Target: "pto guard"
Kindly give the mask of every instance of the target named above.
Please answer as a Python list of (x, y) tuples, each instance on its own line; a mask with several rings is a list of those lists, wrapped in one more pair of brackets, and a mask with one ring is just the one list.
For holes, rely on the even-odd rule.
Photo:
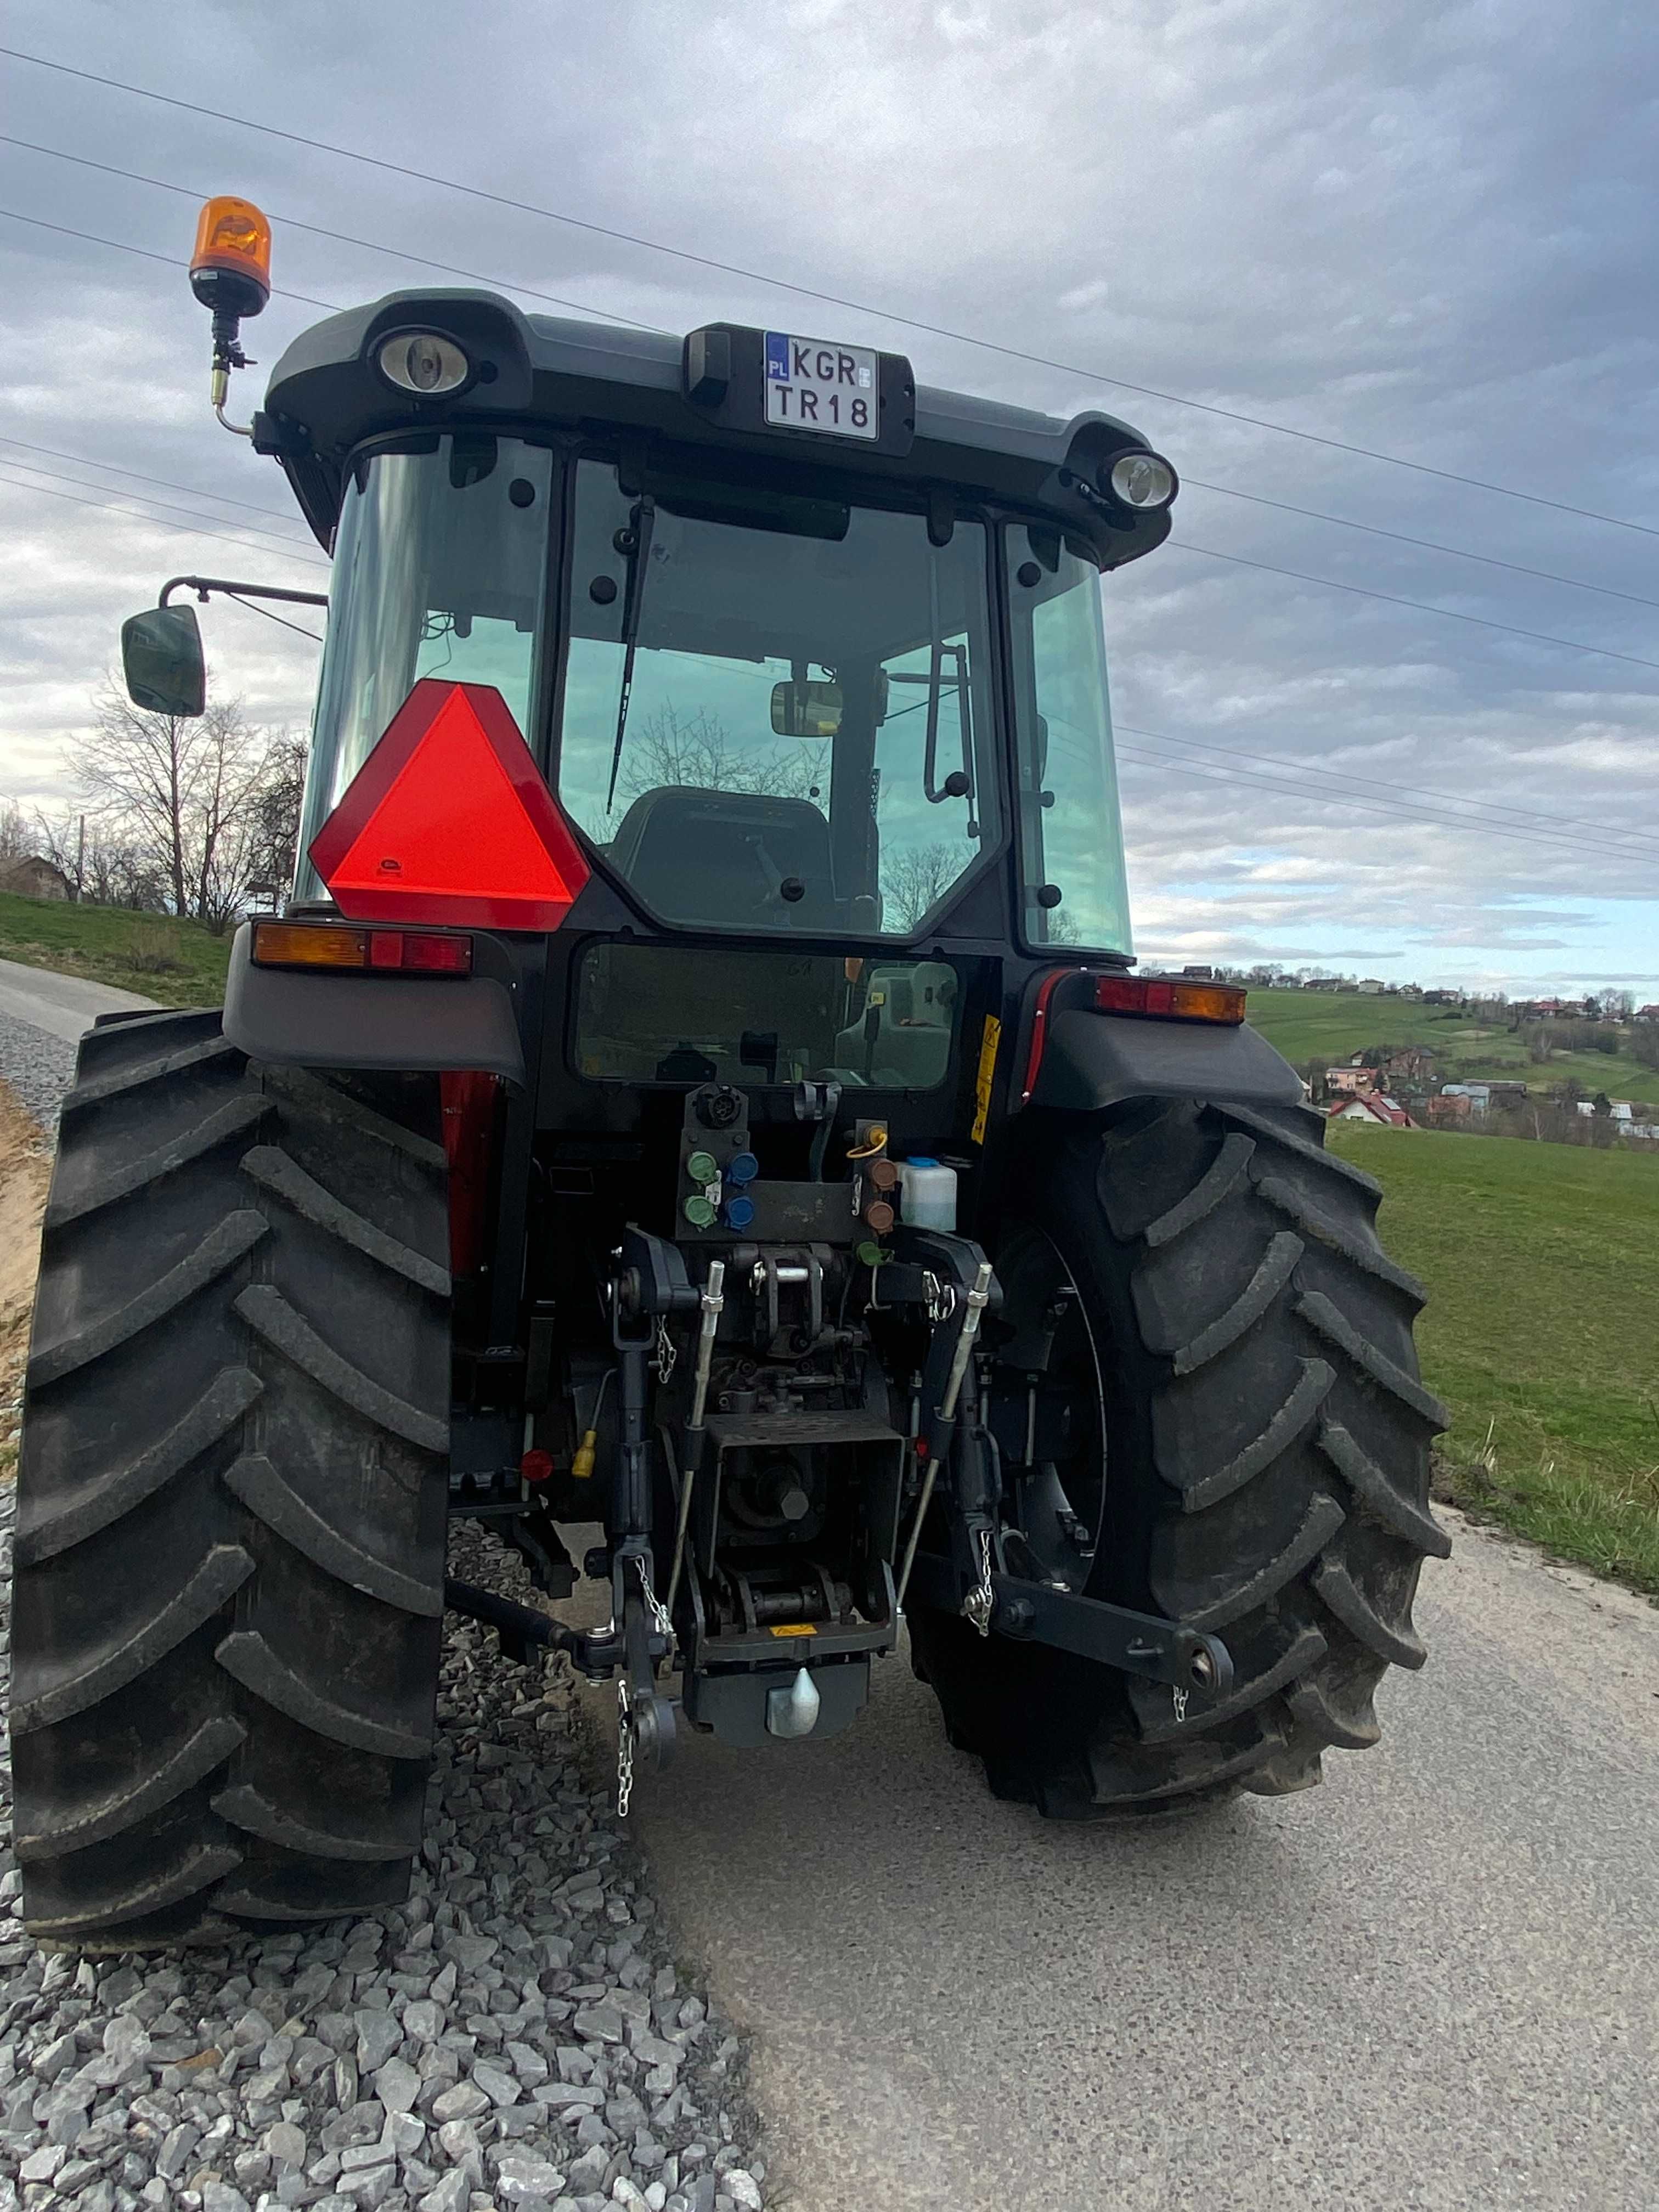
[(1135, 1017), (1103, 1012), (1076, 1001), (1091, 994), (1095, 978), (1081, 970), (1038, 980), (1026, 1024), (1026, 1078), (1017, 1096), (1019, 1103), (1070, 1111), (1091, 1112), (1137, 1097), (1188, 1097), (1260, 1106), (1298, 1105), (1306, 1096), (1300, 1077), (1266, 1040), (1249, 1026)]
[(229, 962), (223, 1020), (226, 1039), (253, 1059), (278, 1064), (394, 1072), (482, 1071), (523, 1088), (526, 1072), (511, 994), (502, 982), (488, 976), (435, 980), (297, 972), (254, 967), (251, 958), (252, 924), (244, 921), (235, 934)]

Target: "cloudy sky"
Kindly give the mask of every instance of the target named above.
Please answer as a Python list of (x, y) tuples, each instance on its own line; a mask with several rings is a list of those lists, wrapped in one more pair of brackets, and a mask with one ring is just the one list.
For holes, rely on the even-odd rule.
[[(35, 0), (0, 11), (5, 46), (240, 119), (224, 121), (15, 58), (0, 58), (0, 257), (7, 361), (0, 391), (0, 795), (61, 809), (72, 747), (123, 617), (188, 568), (321, 588), (326, 574), (276, 471), (214, 425), (205, 403), (207, 327), (182, 275), (201, 196), (242, 191), (273, 216), (278, 287), (332, 305), (422, 280), (414, 254), (485, 277), (533, 310), (540, 295), (678, 331), (718, 318), (789, 326), (908, 351), (922, 378), (1063, 413), (1099, 404), (1135, 421), (1184, 476), (1172, 543), (1110, 583), (1106, 595), (1139, 951), (1150, 959), (1273, 958), (1396, 977), (1520, 987), (1659, 984), (1659, 358), (1652, 244), (1659, 186), (1659, 20), (1645, 9), (1529, 0), (1406, 0), (1360, 10), (1320, 0), (788, 0), (381, 6)], [(216, 604), (204, 622), (215, 678), (270, 724), (306, 720), (316, 648), (249, 613)], [(290, 131), (757, 273), (746, 278), (259, 132)], [(247, 337), (266, 365), (318, 307), (279, 296)], [(784, 289), (783, 279), (865, 305), (827, 309)]]

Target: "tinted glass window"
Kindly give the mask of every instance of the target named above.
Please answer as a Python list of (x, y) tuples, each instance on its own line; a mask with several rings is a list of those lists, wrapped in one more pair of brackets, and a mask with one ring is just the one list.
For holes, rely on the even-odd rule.
[(503, 437), (461, 435), (438, 440), (434, 452), (382, 453), (359, 465), (345, 496), (337, 534), (296, 888), (301, 898), (326, 896), (304, 857), (305, 848), (333, 809), (419, 677), (441, 676), (497, 688), (528, 741), (545, 591), (551, 459), (549, 451)]
[(1018, 739), (1024, 934), (1028, 941), (1128, 952), (1131, 943), (1120, 806), (1113, 749), (1098, 571), (1092, 562), (1060, 542), (1058, 532), (1020, 527), (1007, 532)]
[[(867, 935), (908, 934), (994, 844), (1000, 827), (989, 693), (983, 526), (959, 521), (947, 546), (932, 545), (923, 517), (702, 485), (663, 486), (629, 498), (608, 465), (585, 461), (578, 472), (569, 643), (557, 773), (560, 801), (654, 913), (672, 922), (709, 928)], [(638, 617), (626, 719), (621, 717), (629, 611)]]
[(747, 1085), (836, 1079), (850, 1087), (928, 1089), (944, 1080), (948, 1068), (958, 994), (957, 972), (945, 963), (788, 953), (781, 951), (726, 951), (615, 943), (590, 946), (580, 964), (575, 1048), (577, 1070), (589, 1079), (694, 1083), (717, 1080)]

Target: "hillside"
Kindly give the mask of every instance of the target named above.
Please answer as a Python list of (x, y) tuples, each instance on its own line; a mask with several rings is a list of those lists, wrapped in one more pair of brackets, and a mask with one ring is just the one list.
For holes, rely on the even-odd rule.
[(1655, 1382), (1656, 1316), (1659, 1316), (1659, 1157), (1443, 1133), (1373, 1129), (1350, 1124), (1331, 1127), (1331, 1148), (1376, 1176), (1385, 1189), (1380, 1226), (1390, 1254), (1423, 1279), (1431, 1297), (1418, 1332), (1425, 1378), (1452, 1409), (1453, 1426), (1442, 1445), (1453, 1497), (1565, 1555), (1659, 1595), (1659, 1383)]
[(231, 936), (216, 937), (199, 925), (126, 909), (43, 901), (0, 892), (0, 957), (81, 976), (177, 1006), (216, 1006), (222, 999)]
[(1557, 1054), (1547, 1066), (1530, 1062), (1520, 1040), (1505, 1030), (1483, 1026), (1459, 1010), (1395, 998), (1363, 997), (1353, 993), (1250, 990), (1246, 1017), (1300, 1071), (1315, 1057), (1337, 1064), (1370, 1045), (1422, 1045), (1435, 1051), (1441, 1080), (1457, 1081), (1493, 1077), (1522, 1080), (1545, 1090), (1571, 1076), (1589, 1092), (1650, 1100), (1659, 1099), (1659, 1073), (1642, 1066), (1626, 1049), (1613, 1056), (1594, 1052)]

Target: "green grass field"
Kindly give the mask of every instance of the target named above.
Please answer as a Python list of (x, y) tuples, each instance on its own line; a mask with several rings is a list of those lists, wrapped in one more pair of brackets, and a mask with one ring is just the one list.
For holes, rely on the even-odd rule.
[(1546, 1065), (1529, 1062), (1520, 1040), (1504, 1030), (1485, 1027), (1454, 1010), (1395, 998), (1364, 997), (1349, 993), (1250, 990), (1246, 1017), (1299, 1070), (1316, 1057), (1335, 1064), (1372, 1045), (1424, 1045), (1435, 1051), (1440, 1079), (1450, 1081), (1498, 1078), (1522, 1080), (1543, 1092), (1571, 1076), (1589, 1093), (1659, 1102), (1659, 1072), (1644, 1068), (1628, 1054), (1574, 1053), (1554, 1057)]
[(0, 957), (85, 977), (176, 1006), (215, 1006), (222, 1000), (231, 936), (216, 937), (197, 924), (124, 909), (43, 901), (0, 892)]
[(1331, 1127), (1331, 1149), (1376, 1174), (1385, 1191), (1379, 1225), (1390, 1254), (1423, 1279), (1430, 1297), (1418, 1334), (1425, 1379), (1450, 1407), (1454, 1425), (1442, 1442), (1446, 1488), (1455, 1501), (1597, 1571), (1659, 1594), (1659, 1156), (1437, 1133), (1370, 1129), (1351, 1124)]

